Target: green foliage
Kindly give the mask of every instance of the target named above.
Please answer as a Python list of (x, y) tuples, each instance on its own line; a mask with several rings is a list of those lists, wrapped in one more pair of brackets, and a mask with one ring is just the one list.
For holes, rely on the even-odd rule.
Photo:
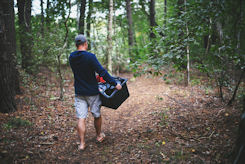
[(166, 79), (165, 82), (167, 84), (171, 84), (171, 80), (170, 79)]
[(160, 125), (163, 126), (167, 126), (168, 124), (168, 116), (167, 115), (164, 111), (160, 113), (160, 118), (161, 120)]
[[(61, 58), (62, 64), (64, 64), (68, 63), (68, 56), (70, 52), (74, 50), (74, 46), (73, 39), (75, 36), (75, 32), (69, 32), (67, 46), (67, 47), (64, 52), (63, 50), (64, 40), (66, 31), (62, 21), (61, 19), (58, 23), (54, 23), (55, 26), (51, 26), (48, 31), (45, 32), (43, 37), (41, 33), (38, 33), (40, 32), (35, 33), (33, 51), (35, 56), (36, 62), (34, 62), (38, 65), (42, 65), (47, 66), (51, 69), (55, 70), (57, 63), (57, 57), (60, 53), (61, 54)], [(73, 19), (69, 19), (68, 22), (69, 25), (75, 25), (75, 20)], [(39, 27), (35, 27), (37, 28), (36, 31), (40, 30)]]
[(191, 82), (192, 85), (200, 85), (201, 84), (201, 80), (199, 79), (192, 79)]
[(27, 127), (32, 125), (32, 123), (30, 121), (15, 117), (13, 118), (11, 118), (7, 123), (3, 124), (3, 128), (10, 130), (9, 129), (24, 127)]
[(162, 99), (164, 98), (160, 96), (156, 96), (156, 99), (160, 101), (164, 100)]
[[(165, 18), (166, 23), (156, 28), (156, 34), (162, 33), (161, 35), (157, 35), (156, 41), (157, 45), (155, 48), (158, 55), (153, 57), (148, 54), (146, 63), (148, 64), (143, 68), (143, 73), (152, 73), (157, 72), (156, 75), (162, 70), (164, 66), (172, 66), (175, 70), (183, 72), (187, 67), (187, 46), (189, 46), (190, 54), (191, 67), (207, 74), (212, 79), (216, 80), (216, 86), (225, 87), (232, 92), (236, 86), (239, 76), (245, 68), (245, 49), (244, 51), (245, 44), (244, 39), (241, 39), (241, 34), (245, 34), (245, 24), (244, 17), (241, 17), (241, 12), (245, 9), (244, 5), (240, 6), (240, 1), (236, 1), (232, 2), (228, 1), (186, 1), (186, 5), (183, 1), (168, 1), (168, 9), (167, 18)], [(201, 80), (194, 79), (190, 82), (194, 85), (199, 85)], [(180, 76), (178, 80), (180, 84), (184, 79), (184, 76)], [(171, 81), (166, 76), (162, 78), (168, 83)], [(149, 50), (151, 43), (145, 45)], [(138, 72), (139, 67), (135, 68)], [(237, 75), (233, 76), (235, 72)]]
[(245, 96), (245, 89), (244, 85), (245, 87), (244, 81), (241, 85), (242, 87), (238, 90), (237, 97), (241, 102), (242, 102)]
[[(158, 25), (153, 29), (156, 39), (150, 39), (149, 8), (149, 3), (142, 1), (132, 1), (132, 12), (134, 39), (136, 43), (134, 47), (129, 47), (128, 42), (128, 24), (125, 7), (126, 5), (125, 1), (118, 0), (114, 3), (113, 33), (112, 37), (113, 41), (112, 59), (114, 73), (120, 71), (132, 71), (136, 77), (145, 74), (149, 74), (157, 76), (162, 75), (162, 71), (169, 67), (174, 68), (179, 74), (170, 74), (163, 78), (167, 84), (174, 82), (172, 77), (176, 77), (178, 85), (185, 80), (183, 73), (187, 70), (187, 47), (189, 47), (190, 53), (190, 64), (191, 69), (196, 69), (208, 75), (210, 79), (216, 82), (216, 86), (221, 87), (225, 87), (232, 91), (237, 83), (237, 74), (241, 73), (245, 68), (245, 38), (243, 37), (245, 33), (245, 26), (244, 15), (240, 13), (245, 10), (245, 5), (240, 5), (240, 0), (230, 1), (214, 1), (192, 0), (181, 1), (179, 0), (167, 1), (167, 14), (164, 13), (164, 0), (156, 1), (156, 21)], [(67, 43), (67, 48), (62, 52), (66, 30), (64, 25), (64, 21), (68, 13), (68, 1), (60, 0), (62, 1), (52, 0), (49, 11), (45, 11), (45, 22), (41, 22), (41, 15), (34, 15), (32, 18), (32, 30), (33, 46), (32, 50), (33, 56), (33, 64), (31, 69), (38, 71), (38, 66), (42, 65), (46, 66), (55, 71), (57, 63), (57, 55), (61, 55), (62, 64), (67, 64), (69, 53), (75, 49), (73, 41), (77, 31), (77, 20), (74, 18), (70, 18), (67, 23), (69, 32)], [(95, 53), (105, 67), (107, 63), (107, 29), (108, 1), (103, 0), (94, 2), (91, 20), (90, 42), (91, 46), (91, 52)], [(194, 79), (190, 82), (194, 85), (200, 85), (200, 80)], [(18, 47), (17, 57), (18, 63), (21, 64), (21, 58)], [(42, 25), (44, 28), (44, 34), (40, 33)], [(17, 45), (20, 45), (18, 33), (17, 38)], [(129, 55), (129, 48), (133, 53)], [(72, 6), (77, 4), (77, 2), (73, 2)], [(16, 22), (17, 32), (19, 28)]]

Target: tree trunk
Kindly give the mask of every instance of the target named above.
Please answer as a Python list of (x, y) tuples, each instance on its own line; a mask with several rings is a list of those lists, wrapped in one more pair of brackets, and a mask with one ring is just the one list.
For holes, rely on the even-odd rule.
[(224, 43), (223, 38), (223, 28), (221, 22), (217, 21), (216, 24), (216, 28), (219, 35), (219, 39), (221, 44), (223, 44)]
[[(93, 39), (93, 40), (96, 44), (97, 40), (96, 36), (99, 36), (97, 34), (97, 30), (94, 28), (94, 25), (92, 29), (94, 30), (92, 30), (94, 38)], [(94, 51), (98, 51), (97, 44), (92, 45), (94, 46)]]
[[(145, 2), (144, 0), (140, 0), (139, 3), (140, 7), (141, 5), (141, 10), (147, 17), (150, 24), (150, 40), (151, 38), (153, 45), (151, 46), (156, 47), (154, 46), (155, 42), (154, 44), (155, 40), (154, 39), (156, 36), (154, 32), (154, 27), (157, 26), (158, 26), (158, 25), (155, 19), (155, 0), (150, 0), (149, 5), (150, 14), (148, 14), (148, 12), (146, 10), (145, 6)], [(164, 36), (164, 35), (160, 30), (159, 35)], [(136, 53), (138, 53), (137, 51)]]
[[(59, 80), (60, 90), (60, 94), (59, 99), (62, 100), (63, 100), (64, 94), (63, 87), (64, 89), (64, 84), (61, 68), (61, 58), (60, 60), (61, 56), (62, 53), (60, 53), (57, 55), (58, 65), (57, 63), (57, 68)], [(66, 48), (66, 44), (65, 42), (62, 49), (63, 50), (65, 46)]]
[(150, 23), (150, 39), (152, 39), (156, 38), (156, 36), (154, 32), (154, 27), (158, 25), (157, 24), (155, 18), (155, 0), (150, 0), (150, 7), (149, 5), (150, 13), (149, 17)]
[[(114, 72), (117, 76), (119, 76), (120, 68), (120, 57), (119, 46), (117, 45), (120, 45), (120, 42), (117, 42), (115, 46), (115, 60), (114, 65), (115, 63)], [(113, 10), (113, 30), (114, 34), (117, 34), (117, 25), (116, 14), (116, 10)], [(115, 2), (113, 7), (114, 9), (115, 7)]]
[(0, 3), (0, 47), (1, 51), (0, 56), (0, 112), (11, 112), (16, 110), (15, 100), (15, 96), (16, 92), (15, 91), (18, 84), (16, 82), (18, 79), (15, 66), (16, 61), (15, 63), (14, 57), (16, 54), (16, 40), (15, 36), (14, 17), (14, 1), (12, 0), (1, 0)]
[(112, 73), (112, 52), (113, 48), (112, 43), (113, 45), (112, 40), (112, 32), (113, 16), (113, 0), (110, 0), (109, 7), (108, 23), (108, 32), (107, 39), (108, 43), (107, 52), (107, 66), (109, 73)]
[(76, 16), (76, 20), (77, 26), (76, 24), (77, 30), (78, 31), (79, 31), (79, 27), (80, 13), (80, 4), (81, 6), (80, 1), (76, 1), (77, 11), (75, 12), (77, 12)]
[(128, 36), (129, 52), (129, 56), (131, 60), (132, 58), (132, 49), (134, 46), (134, 41), (133, 28), (132, 15), (131, 4), (130, 0), (126, 0), (127, 17), (128, 23)]
[(87, 17), (87, 31), (86, 29), (88, 44), (88, 50), (92, 49), (91, 48), (91, 41), (90, 37), (91, 25), (91, 15), (93, 11), (93, 0), (89, 0), (89, 9)]
[(167, 14), (167, 0), (164, 0), (164, 13), (166, 17)]
[(49, 31), (50, 23), (50, 0), (47, 0), (46, 9), (46, 19), (45, 22), (46, 20), (45, 24), (46, 22), (46, 27)]
[[(223, 84), (224, 86), (222, 77), (223, 73), (223, 70), (219, 78), (218, 77), (216, 81), (219, 91), (219, 96), (222, 102), (224, 101), (223, 90)], [(216, 76), (218, 76), (217, 74)]]
[(81, 0), (80, 12), (79, 25), (79, 32), (80, 34), (84, 34), (85, 25), (84, 21), (85, 23), (85, 16), (86, 4), (86, 0)]
[(43, 0), (40, 1), (41, 9), (41, 36), (44, 37), (44, 13), (43, 4)]
[(212, 29), (212, 20), (213, 19), (209, 18), (209, 25), (210, 23), (209, 27), (209, 31), (210, 31), (207, 37), (206, 35), (204, 38), (204, 44), (205, 52), (205, 56), (207, 56), (210, 48), (211, 42), (210, 44), (211, 40), (211, 33), (210, 33)]
[(242, 0), (239, 1), (240, 10), (239, 17), (237, 34), (236, 38), (237, 36), (237, 52), (239, 55), (240, 57), (241, 53), (241, 37), (242, 29), (241, 25), (242, 27), (243, 17), (243, 5)]
[[(186, 51), (186, 47), (183, 46), (179, 49), (183, 52), (179, 55), (181, 56), (180, 59), (182, 59), (177, 62), (179, 62), (179, 68), (182, 70), (186, 70), (187, 67), (186, 64), (185, 60), (182, 60), (185, 59)], [(184, 0), (178, 0), (177, 3), (177, 14), (179, 17), (183, 14), (184, 10)], [(185, 35), (186, 29), (182, 27), (179, 27), (178, 32), (178, 40), (182, 40), (186, 38)], [(183, 74), (185, 75), (185, 81), (187, 81), (188, 77), (187, 78), (187, 74)]]
[(70, 18), (71, 8), (71, 0), (69, 0), (69, 10), (67, 18), (66, 18), (64, 23), (65, 27), (65, 31), (66, 29), (65, 34), (64, 43), (62, 48), (60, 52), (61, 53), (58, 53), (57, 57), (58, 63), (57, 67), (59, 79), (60, 85), (60, 95), (59, 99), (62, 100), (63, 100), (64, 94), (64, 90), (63, 92), (64, 87), (63, 74), (62, 76), (61, 65), (61, 56), (67, 46), (67, 42), (68, 34), (69, 32), (67, 23), (69, 18)]
[(22, 66), (27, 72), (31, 72), (32, 71), (28, 68), (33, 65), (32, 60), (32, 45), (31, 26), (31, 0), (17, 0), (18, 12), (19, 24), (20, 46), (22, 58)]
[(156, 54), (156, 36), (154, 30), (155, 32), (155, 28), (157, 25), (155, 18), (155, 0), (150, 0), (149, 3), (149, 14), (150, 12), (149, 17), (150, 29), (150, 33), (149, 37), (151, 41), (150, 45), (150, 49), (149, 50), (152, 57), (153, 55), (153, 58), (157, 58), (158, 54), (157, 52)]
[[(238, 25), (237, 36), (236, 35), (237, 39), (237, 50), (236, 50), (239, 56), (241, 55), (241, 27), (240, 27), (242, 23), (243, 17), (243, 13), (242, 6), (243, 8), (242, 0), (240, 0), (239, 3), (240, 10), (239, 17)], [(239, 86), (244, 76), (245, 70), (244, 68), (241, 72), (241, 74), (236, 86), (233, 93), (232, 97), (229, 101), (227, 105), (230, 105), (228, 106), (232, 105), (232, 104), (235, 99)]]
[(240, 84), (243, 78), (245, 71), (242, 71), (239, 79), (233, 93), (232, 97), (229, 101), (227, 105), (229, 106), (232, 105), (233, 101), (235, 100), (236, 94), (238, 90)]

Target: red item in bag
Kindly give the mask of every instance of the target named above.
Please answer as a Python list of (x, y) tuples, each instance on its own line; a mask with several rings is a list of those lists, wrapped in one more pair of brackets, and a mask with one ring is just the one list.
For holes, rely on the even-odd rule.
[(102, 78), (104, 77), (100, 77), (98, 74), (96, 77), (97, 82), (106, 83), (106, 81)]

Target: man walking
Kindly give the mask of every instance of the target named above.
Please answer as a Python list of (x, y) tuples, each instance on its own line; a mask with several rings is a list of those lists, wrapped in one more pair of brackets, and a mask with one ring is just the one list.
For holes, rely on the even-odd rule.
[(77, 50), (71, 53), (69, 59), (70, 65), (72, 69), (74, 76), (75, 100), (75, 105), (76, 115), (78, 119), (77, 126), (77, 131), (80, 138), (80, 144), (78, 148), (80, 150), (84, 150), (86, 146), (84, 138), (86, 129), (86, 118), (88, 114), (88, 109), (90, 106), (90, 111), (94, 118), (94, 124), (96, 132), (96, 141), (101, 142), (105, 139), (105, 134), (101, 132), (102, 119), (100, 111), (101, 105), (101, 101), (99, 95), (98, 84), (96, 80), (95, 72), (99, 73), (99, 76), (103, 77), (105, 81), (115, 86), (115, 88), (119, 90), (122, 88), (120, 84), (117, 83), (101, 65), (94, 54), (87, 51), (88, 45), (87, 41), (85, 36), (80, 34), (75, 37), (75, 41)]

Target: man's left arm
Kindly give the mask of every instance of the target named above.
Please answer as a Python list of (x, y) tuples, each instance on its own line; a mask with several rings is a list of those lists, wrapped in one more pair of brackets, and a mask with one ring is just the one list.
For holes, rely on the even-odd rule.
[(98, 73), (101, 78), (102, 76), (104, 80), (111, 84), (115, 86), (117, 85), (117, 83), (114, 79), (102, 66), (97, 59), (95, 55), (91, 55), (92, 57), (92, 63), (91, 63), (94, 70)]

